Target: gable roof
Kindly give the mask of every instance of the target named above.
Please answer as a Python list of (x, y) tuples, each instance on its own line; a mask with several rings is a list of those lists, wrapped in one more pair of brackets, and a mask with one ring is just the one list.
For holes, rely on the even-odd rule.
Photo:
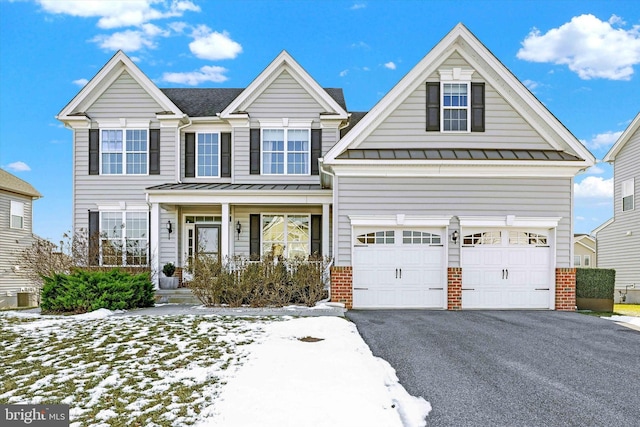
[(562, 151), (567, 147), (579, 155), (586, 167), (595, 164), (595, 157), (559, 121), (461, 22), (453, 28), (435, 47), (380, 100), (367, 115), (354, 126), (324, 157), (324, 163), (331, 163), (346, 149), (354, 149), (372, 133), (382, 122), (424, 82), (425, 77), (433, 73), (455, 51), (477, 70), (481, 71), (487, 82), (493, 86), (531, 125), (540, 135), (558, 151)]
[(640, 111), (627, 128), (616, 142), (607, 153), (602, 161), (611, 162), (615, 161), (615, 157), (619, 152), (631, 138), (640, 128)]
[(161, 107), (165, 113), (170, 113), (182, 117), (184, 114), (133, 62), (125, 53), (119, 50), (60, 112), (55, 118), (62, 121), (78, 119), (97, 99), (124, 71), (127, 71), (131, 76)]
[(42, 196), (31, 184), (0, 168), (0, 190), (4, 190), (18, 194), (29, 196), (35, 198), (41, 198)]
[(268, 88), (268, 86), (286, 70), (293, 78), (299, 84), (325, 109), (324, 115), (332, 115), (336, 118), (344, 119), (348, 119), (348, 114), (344, 105), (344, 97), (341, 103), (337, 101), (324, 89), (293, 59), (289, 53), (283, 50), (242, 92), (239, 96), (234, 99), (219, 115), (223, 118), (228, 118), (234, 115), (241, 114), (245, 114), (246, 108)]
[[(177, 106), (186, 114), (191, 117), (213, 117), (220, 113), (245, 90), (241, 88), (162, 88), (161, 91)], [(341, 106), (345, 111), (346, 108), (343, 91), (339, 88), (324, 88), (323, 90)]]

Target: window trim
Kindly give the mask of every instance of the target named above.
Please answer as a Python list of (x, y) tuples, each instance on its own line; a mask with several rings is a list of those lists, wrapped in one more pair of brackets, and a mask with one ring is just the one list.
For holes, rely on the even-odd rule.
[(590, 255), (584, 255), (583, 257), (584, 263), (583, 261), (584, 267), (591, 267), (590, 259)]
[(582, 259), (581, 255), (574, 255), (574, 267), (581, 267), (582, 265)]
[[(219, 131), (200, 131), (195, 133), (195, 178), (221, 178), (221, 132)], [(204, 134), (217, 134), (218, 139), (217, 146), (217, 159), (218, 157), (217, 166), (217, 175), (199, 175), (199, 151), (198, 136)]]
[[(149, 261), (149, 212), (142, 210), (100, 210), (98, 223), (99, 227), (99, 266), (112, 266), (119, 267), (123, 266), (134, 267), (140, 267), (148, 265)], [(127, 214), (131, 214), (133, 213), (141, 214), (144, 216), (146, 223), (146, 239), (136, 238), (134, 239), (139, 241), (144, 240), (145, 242), (145, 256), (146, 260), (144, 264), (129, 264), (126, 262), (127, 258), (127, 232), (126, 222), (127, 220)], [(103, 213), (116, 213), (121, 215), (121, 230), (123, 230), (120, 237), (116, 239), (108, 237), (108, 232), (105, 236), (103, 228)], [(120, 241), (122, 253), (121, 257), (120, 264), (104, 264), (103, 245), (103, 240), (110, 240)]]
[[(150, 129), (143, 127), (110, 127), (112, 126), (99, 128), (99, 151), (99, 174), (106, 176), (120, 176), (124, 175), (131, 176), (149, 176), (150, 160)], [(105, 152), (103, 149), (103, 131), (122, 131), (123, 135), (122, 144), (122, 151), (119, 152), (122, 156), (122, 173), (105, 173), (103, 170), (103, 155)], [(146, 155), (146, 169), (144, 173), (127, 173), (127, 153), (144, 153), (141, 151), (127, 151), (126, 146), (127, 140), (126, 135), (127, 131), (137, 131), (137, 130), (146, 132), (146, 149), (144, 152)], [(119, 153), (116, 151), (108, 151), (105, 153)]]
[[(622, 212), (627, 212), (635, 210), (635, 182), (634, 177), (626, 180), (622, 181), (621, 186), (621, 192)], [(625, 210), (625, 199), (631, 197), (631, 207)]]
[[(471, 132), (471, 81), (449, 80), (440, 80), (440, 128), (442, 133), (457, 133), (462, 134)], [(465, 107), (457, 106), (445, 106), (444, 100), (445, 94), (445, 85), (452, 85), (450, 84), (462, 85), (466, 85), (466, 97), (467, 101)], [(446, 130), (444, 125), (445, 121), (445, 110), (464, 110), (466, 115), (466, 130)]]
[[(312, 238), (311, 233), (311, 213), (271, 213), (265, 212), (260, 214), (260, 254), (262, 258), (265, 254), (264, 249), (265, 245), (264, 232), (264, 216), (280, 216), (284, 217), (285, 230), (287, 230), (288, 218), (290, 216), (297, 216), (301, 217), (306, 216), (308, 220), (309, 231), (308, 236), (307, 246), (308, 251), (306, 255), (308, 257), (311, 253)], [(283, 255), (285, 259), (289, 259), (288, 231), (284, 235), (285, 238)]]
[[(261, 175), (276, 176), (311, 176), (311, 147), (312, 143), (311, 136), (311, 127), (286, 127), (266, 126), (260, 128), (260, 171)], [(284, 162), (283, 173), (271, 173), (267, 172), (264, 163), (264, 130), (284, 130), (284, 148), (282, 152), (284, 157)], [(289, 152), (288, 147), (288, 130), (302, 130), (307, 132), (308, 140), (308, 147), (305, 153), (307, 156), (307, 173), (288, 173), (288, 156)], [(269, 153), (273, 153), (273, 151), (269, 151)], [(294, 153), (302, 153), (296, 151)]]
[[(10, 203), (10, 208), (9, 225), (11, 229), (20, 230), (25, 230), (25, 217), (24, 213), (25, 207), (25, 203), (21, 201), (11, 200)], [(20, 218), (21, 227), (15, 227), (13, 221), (14, 217)]]

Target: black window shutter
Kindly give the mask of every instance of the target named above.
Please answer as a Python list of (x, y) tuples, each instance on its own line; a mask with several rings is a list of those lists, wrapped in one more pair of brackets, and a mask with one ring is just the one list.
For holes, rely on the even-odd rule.
[(311, 257), (322, 257), (322, 215), (311, 215)]
[(99, 265), (99, 247), (100, 243), (99, 232), (99, 211), (89, 211), (88, 226), (88, 259), (89, 265)]
[(185, 133), (185, 177), (195, 177), (195, 133)]
[(426, 82), (426, 131), (440, 131), (440, 82)]
[(471, 83), (471, 132), (485, 132), (485, 83)]
[(231, 177), (231, 133), (221, 133), (221, 177)]
[(149, 175), (160, 175), (160, 129), (149, 129)]
[(99, 129), (89, 129), (89, 175), (99, 175), (100, 171), (99, 170)]
[(260, 128), (256, 129), (250, 129), (250, 174), (260, 174)]
[(312, 129), (311, 132), (311, 175), (319, 175), (319, 169), (318, 160), (321, 155), (322, 139), (322, 129)]
[(260, 258), (261, 233), (260, 218), (260, 214), (250, 214), (250, 260), (259, 260)]

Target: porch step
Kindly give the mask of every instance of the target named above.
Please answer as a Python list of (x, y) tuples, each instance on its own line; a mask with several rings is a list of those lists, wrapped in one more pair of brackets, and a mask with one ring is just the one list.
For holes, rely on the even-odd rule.
[(155, 292), (155, 302), (158, 303), (191, 304), (196, 305), (201, 305), (201, 303), (195, 296), (190, 289), (184, 288), (179, 288), (177, 289), (172, 289), (168, 290), (164, 289), (157, 289)]

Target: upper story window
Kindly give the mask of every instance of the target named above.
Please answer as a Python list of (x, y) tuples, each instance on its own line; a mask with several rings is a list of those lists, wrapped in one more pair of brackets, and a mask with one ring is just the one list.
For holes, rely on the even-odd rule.
[(633, 178), (622, 182), (622, 211), (629, 211), (634, 209), (634, 195), (635, 191), (634, 180)]
[(10, 207), (10, 228), (19, 229), (24, 229), (24, 203), (22, 202), (12, 200)]
[(458, 68), (439, 69), (440, 81), (430, 81), (426, 83), (426, 131), (455, 132), (485, 132), (485, 84), (481, 82), (471, 82), (474, 70)]
[(217, 133), (198, 133), (197, 136), (196, 152), (197, 166), (197, 177), (220, 177), (220, 135)]
[(148, 131), (145, 129), (102, 129), (100, 133), (101, 161), (101, 173), (106, 175), (109, 174), (126, 174), (139, 175), (148, 173)]
[(310, 175), (310, 170), (311, 145), (310, 143), (310, 129), (301, 129), (284, 128), (280, 129), (262, 129), (262, 173), (272, 175)]
[(469, 89), (470, 83), (442, 83), (442, 131), (453, 131), (468, 132), (469, 100)]

